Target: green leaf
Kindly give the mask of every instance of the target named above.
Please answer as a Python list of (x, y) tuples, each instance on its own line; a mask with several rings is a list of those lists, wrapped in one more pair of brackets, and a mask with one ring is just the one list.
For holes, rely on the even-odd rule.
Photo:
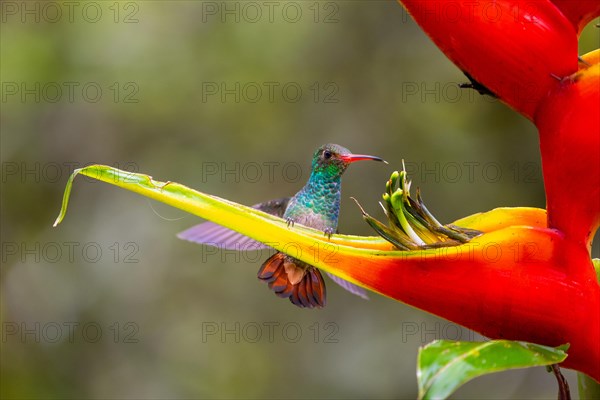
[(579, 395), (580, 399), (585, 400), (589, 400), (600, 399), (600, 384), (593, 379), (589, 376), (583, 373), (579, 372), (578, 375), (578, 387)]
[(460, 342), (444, 340), (437, 340), (420, 349), (418, 357), (417, 375), (419, 390), (419, 399), (443, 399), (448, 397), (460, 386), (473, 378), (487, 374), (511, 369), (550, 365), (562, 362), (568, 356), (565, 352), (566, 347), (554, 348), (525, 342), (502, 340), (497, 340), (485, 342)]

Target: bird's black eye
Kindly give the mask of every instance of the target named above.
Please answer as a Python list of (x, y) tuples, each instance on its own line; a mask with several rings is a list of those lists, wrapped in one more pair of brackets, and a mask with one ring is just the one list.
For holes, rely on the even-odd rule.
[(327, 151), (324, 151), (323, 155), (325, 159), (330, 159), (332, 157), (332, 153), (330, 151), (326, 150)]

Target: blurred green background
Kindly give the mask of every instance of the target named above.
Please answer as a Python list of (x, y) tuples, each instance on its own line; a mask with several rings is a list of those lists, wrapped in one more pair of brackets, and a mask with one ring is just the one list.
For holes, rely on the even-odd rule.
[[(178, 240), (175, 233), (201, 221), (193, 216), (88, 178), (77, 178), (66, 220), (57, 228), (50, 227), (58, 213), (66, 180), (72, 169), (96, 162), (147, 173), (161, 180), (172, 180), (246, 205), (295, 193), (308, 177), (310, 156), (320, 144), (331, 142), (387, 159), (391, 164), (358, 163), (345, 174), (340, 232), (372, 235), (349, 196), (356, 196), (374, 216), (382, 216), (377, 204), (389, 174), (405, 160), (414, 186), (419, 186), (430, 209), (444, 222), (501, 206), (545, 206), (537, 132), (532, 124), (499, 102), (456, 87), (467, 79), (431, 42), (398, 3), (391, 1), (202, 2), (163, 1), (41, 3), (3, 1), (1, 30), (2, 290), (1, 396), (9, 398), (416, 398), (416, 349), (436, 338), (475, 340), (482, 338), (449, 322), (375, 294), (366, 302), (330, 283), (326, 309), (303, 311), (276, 297), (255, 277), (259, 266), (269, 254), (224, 252)], [(479, 378), (460, 389), (455, 398), (555, 398), (557, 382), (542, 367)], [(587, 27), (579, 44), (582, 54), (599, 46), (598, 28)], [(575, 392), (574, 373), (566, 371)]]

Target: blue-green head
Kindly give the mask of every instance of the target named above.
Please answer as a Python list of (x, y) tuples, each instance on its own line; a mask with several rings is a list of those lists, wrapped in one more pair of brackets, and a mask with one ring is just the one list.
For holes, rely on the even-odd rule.
[(332, 179), (336, 179), (340, 178), (350, 164), (356, 161), (365, 160), (371, 160), (387, 162), (379, 157), (367, 155), (354, 154), (346, 148), (336, 144), (326, 144), (317, 149), (313, 156), (312, 165), (312, 175), (316, 177)]

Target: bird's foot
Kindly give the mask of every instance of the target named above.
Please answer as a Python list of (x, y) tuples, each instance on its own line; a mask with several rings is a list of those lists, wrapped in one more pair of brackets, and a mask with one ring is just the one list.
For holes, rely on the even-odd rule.
[(293, 227), (295, 222), (292, 218), (286, 218), (287, 225), (289, 228), (291, 224), (291, 227)]
[(326, 228), (324, 231), (324, 235), (327, 236), (328, 239), (331, 239), (332, 234), (336, 233), (335, 232), (334, 229), (330, 228)]

